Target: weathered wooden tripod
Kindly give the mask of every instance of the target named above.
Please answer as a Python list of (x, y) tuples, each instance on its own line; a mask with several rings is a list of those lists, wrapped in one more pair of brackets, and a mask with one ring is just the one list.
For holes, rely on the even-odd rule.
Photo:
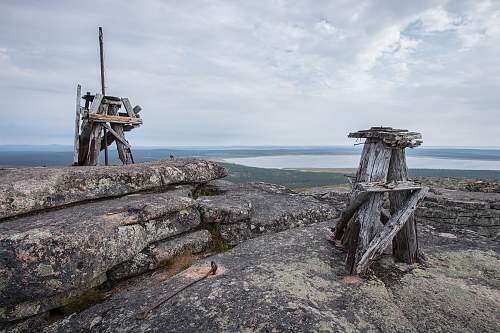
[[(333, 238), (340, 241), (347, 248), (346, 269), (351, 274), (360, 274), (366, 271), (372, 261), (378, 257), (392, 242), (393, 248), (393, 254), (398, 260), (408, 263), (413, 263), (419, 260), (419, 251), (416, 225), (413, 214), (419, 201), (424, 197), (428, 190), (408, 180), (408, 174), (404, 149), (408, 147), (412, 148), (418, 146), (422, 143), (421, 134), (404, 130), (387, 127), (372, 127), (371, 129), (350, 133), (349, 138), (366, 138), (359, 166), (353, 185), (350, 202), (339, 218), (333, 230)], [(383, 206), (385, 193), (389, 195), (390, 211), (385, 210)]]
[[(130, 145), (124, 136), (124, 132), (128, 131), (142, 124), (142, 120), (139, 115), (142, 107), (138, 106), (132, 107), (128, 98), (123, 98), (105, 95), (104, 72), (104, 61), (102, 28), (99, 26), (99, 34), (101, 81), (101, 94), (91, 95), (89, 91), (82, 98), (81, 93), (81, 86), (77, 85), (75, 131), (73, 165), (87, 166), (97, 164), (101, 150), (105, 150), (105, 164), (108, 165), (108, 146), (115, 142), (116, 144), (119, 157), (123, 164), (134, 163)], [(81, 99), (85, 99), (85, 107), (80, 107)], [(124, 106), (126, 113), (119, 113), (119, 109)], [(83, 122), (80, 129), (80, 120)]]

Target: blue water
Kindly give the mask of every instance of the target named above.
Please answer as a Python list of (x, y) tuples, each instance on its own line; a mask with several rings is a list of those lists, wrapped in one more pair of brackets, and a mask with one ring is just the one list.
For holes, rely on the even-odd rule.
[[(261, 168), (355, 168), (358, 166), (360, 155), (277, 155), (275, 156), (259, 156), (251, 157), (223, 158), (226, 162)], [(422, 156), (407, 156), (407, 163), (409, 168), (428, 169), (448, 169), (471, 170), (500, 170), (500, 160), (471, 159), (441, 158)]]

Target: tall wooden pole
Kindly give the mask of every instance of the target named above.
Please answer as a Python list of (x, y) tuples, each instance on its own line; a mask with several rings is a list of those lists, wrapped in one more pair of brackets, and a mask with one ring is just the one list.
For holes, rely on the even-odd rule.
[[(101, 92), (104, 98), (105, 94), (105, 84), (104, 65), (104, 61), (103, 40), (103, 36), (102, 27), (99, 27), (99, 37), (100, 59), (100, 63), (101, 85)], [(106, 143), (105, 146), (105, 165), (108, 165), (108, 148)], [(103, 135), (105, 139), (107, 136), (107, 132), (105, 127), (103, 130)]]
[(81, 91), (81, 87), (79, 83), (77, 86), (76, 108), (75, 126), (74, 143), (73, 165), (78, 165), (79, 155), (79, 141), (80, 121), (80, 114), (81, 112), (80, 107)]

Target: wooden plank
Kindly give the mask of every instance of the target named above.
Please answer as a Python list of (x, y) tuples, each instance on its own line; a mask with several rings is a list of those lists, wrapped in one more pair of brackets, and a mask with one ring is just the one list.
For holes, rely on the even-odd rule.
[(103, 97), (103, 95), (101, 94), (96, 94), (90, 106), (89, 110), (89, 114), (92, 113), (97, 113), (99, 112), (99, 108), (101, 104)]
[(352, 217), (361, 205), (367, 200), (368, 196), (368, 192), (353, 192), (351, 199), (347, 207), (342, 211), (341, 216), (337, 219), (334, 230), (333, 234), (333, 238), (339, 240), (343, 237), (344, 231), (347, 226), (347, 224)]
[(80, 124), (80, 118), (81, 108), (80, 104), (81, 96), (81, 85), (79, 84), (78, 83), (77, 88), (76, 106), (75, 123), (74, 146), (73, 163), (73, 165), (78, 165), (79, 147)]
[(115, 138), (117, 140), (127, 147), (127, 148), (131, 148), (130, 144), (122, 137), (113, 129), (112, 129), (110, 125), (106, 123), (104, 123), (103, 126), (107, 128), (107, 129)]
[(140, 118), (136, 118), (126, 117), (114, 115), (107, 115), (92, 113), (88, 112), (88, 117), (89, 121), (96, 122), (107, 122), (121, 124), (126, 124), (137, 125), (142, 124), (142, 119)]
[(424, 198), (428, 191), (428, 188), (423, 188), (414, 192), (401, 208), (396, 212), (392, 216), (384, 227), (380, 234), (372, 240), (356, 266), (356, 273), (361, 274), (367, 269), (371, 261), (381, 254), (384, 250), (392, 241), (395, 236), (415, 210), (419, 201)]
[[(419, 251), (416, 220), (412, 214), (402, 228), (396, 235), (393, 240), (393, 254), (397, 260), (410, 264), (414, 263), (419, 261)], [(389, 168), (388, 180), (400, 182), (408, 180), (408, 172), (406, 162), (405, 150), (395, 150), (391, 158), (391, 162)], [(391, 213), (393, 214), (408, 200), (410, 193), (390, 193), (389, 196)]]
[(128, 98), (122, 98), (121, 100), (126, 110), (129, 117), (134, 118), (137, 116), (135, 114), (132, 107)]
[[(357, 263), (366, 251), (370, 243), (382, 229), (383, 225), (381, 221), (381, 211), (383, 203), (383, 193), (371, 193), (367, 200), (360, 207), (356, 216), (360, 226), (359, 237), (355, 262)], [(368, 139), (365, 145), (367, 154), (366, 162), (356, 182), (386, 182), (392, 150), (382, 141), (374, 139)]]
[(355, 183), (354, 187), (359, 191), (374, 192), (391, 192), (402, 191), (417, 190), (423, 187), (411, 181), (405, 180), (400, 181), (382, 182), (367, 182)]

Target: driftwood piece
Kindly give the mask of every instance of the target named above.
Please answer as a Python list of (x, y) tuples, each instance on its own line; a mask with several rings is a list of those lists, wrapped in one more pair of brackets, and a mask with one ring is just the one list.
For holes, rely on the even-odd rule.
[(79, 84), (78, 83), (77, 88), (76, 106), (75, 123), (74, 148), (73, 161), (73, 165), (78, 165), (79, 155), (79, 145), (80, 123), (81, 109), (80, 105), (81, 93), (81, 85)]
[(361, 274), (366, 270), (370, 262), (383, 252), (386, 247), (390, 244), (394, 237), (403, 227), (416, 208), (419, 201), (425, 196), (428, 191), (428, 188), (424, 188), (414, 192), (406, 202), (394, 213), (378, 236), (373, 239), (370, 243), (356, 267), (356, 273)]

